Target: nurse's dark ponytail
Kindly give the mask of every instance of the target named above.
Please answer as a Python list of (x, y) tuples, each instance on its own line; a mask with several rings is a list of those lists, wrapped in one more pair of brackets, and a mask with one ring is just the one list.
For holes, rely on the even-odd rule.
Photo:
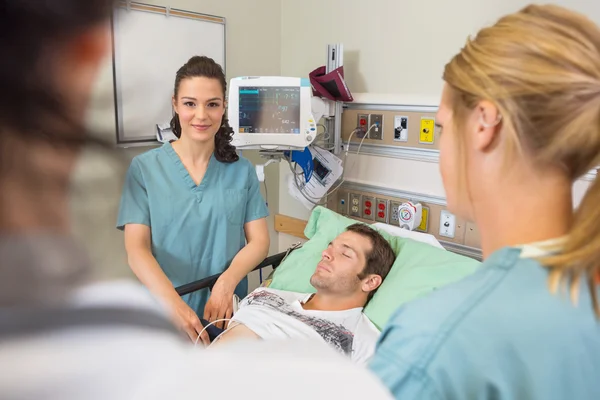
[[(225, 99), (227, 85), (225, 75), (221, 66), (212, 59), (204, 56), (194, 56), (184, 65), (177, 71), (174, 88), (174, 97), (177, 98), (180, 83), (182, 79), (197, 77), (202, 77), (216, 79), (220, 82), (223, 90), (223, 96)], [(234, 133), (229, 123), (225, 113), (222, 118), (221, 125), (215, 136), (215, 157), (218, 161), (226, 163), (232, 163), (238, 161), (239, 157), (234, 146), (230, 144)], [(175, 112), (170, 124), (171, 128), (176, 137), (181, 137), (181, 127), (178, 114)]]

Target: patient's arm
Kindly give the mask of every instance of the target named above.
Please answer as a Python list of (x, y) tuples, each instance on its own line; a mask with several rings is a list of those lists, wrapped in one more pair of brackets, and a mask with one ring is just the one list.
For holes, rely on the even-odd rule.
[(212, 343), (210, 347), (213, 347), (232, 342), (246, 339), (256, 340), (261, 338), (256, 333), (246, 326), (242, 324), (237, 324), (230, 328), (229, 328), (224, 332)]

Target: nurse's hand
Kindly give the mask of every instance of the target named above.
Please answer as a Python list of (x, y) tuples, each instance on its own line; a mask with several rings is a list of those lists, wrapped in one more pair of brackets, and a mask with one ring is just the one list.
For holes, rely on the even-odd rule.
[[(219, 279), (214, 285), (204, 311), (204, 318), (210, 322), (221, 319), (231, 319), (233, 312), (233, 295), (235, 286)], [(214, 326), (223, 329), (227, 326), (228, 321), (221, 321), (214, 324)]]
[(210, 344), (210, 340), (207, 331), (201, 332), (204, 328), (197, 315), (189, 306), (189, 305), (179, 298), (171, 303), (171, 307), (175, 322), (178, 328), (187, 334), (192, 342), (195, 343), (198, 338), (198, 333), (203, 332), (199, 340), (206, 346)]

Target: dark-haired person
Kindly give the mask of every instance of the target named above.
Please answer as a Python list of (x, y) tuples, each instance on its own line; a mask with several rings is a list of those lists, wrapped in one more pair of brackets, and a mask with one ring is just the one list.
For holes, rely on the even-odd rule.
[[(230, 143), (233, 132), (226, 118), (226, 80), (221, 66), (209, 57), (194, 56), (177, 71), (173, 99), (174, 116), (170, 124), (178, 140), (147, 152), (134, 158), (127, 174), (120, 205), (117, 227), (124, 230), (125, 242), (129, 265), (140, 280), (154, 294), (168, 305), (178, 326), (194, 341), (203, 328), (200, 317), (210, 321), (232, 317), (234, 292), (242, 299), (247, 293), (247, 274), (267, 256), (270, 242), (266, 220), (268, 209), (259, 189), (259, 182), (252, 164), (238, 155)], [(180, 297), (174, 287), (224, 271), (210, 293), (207, 289)]]
[(355, 363), (364, 364), (370, 359), (374, 351), (380, 332), (362, 311), (373, 296), (391, 269), (396, 257), (391, 246), (378, 232), (364, 224), (357, 223), (349, 226), (346, 231), (337, 236), (322, 253), (322, 258), (310, 280), (311, 285), (316, 289), (316, 293), (300, 293), (260, 287), (243, 299), (227, 330), (214, 341), (215, 346), (243, 339), (283, 340), (292, 339), (322, 341), (348, 357)]
[[(88, 105), (99, 68), (110, 54), (111, 16), (116, 0), (1, 0), (0, 5), (0, 128), (0, 332), (0, 398), (4, 400), (25, 399), (65, 400), (207, 398), (225, 397), (263, 400), (273, 398), (302, 399), (318, 396), (330, 398), (392, 398), (366, 369), (354, 365), (329, 347), (315, 342), (258, 344), (250, 349), (225, 348), (211, 352), (192, 346), (187, 337), (175, 328), (160, 306), (141, 283), (96, 273), (106, 265), (94, 265), (74, 232), (71, 196), (73, 187), (80, 190), (76, 167), (81, 157), (87, 162), (88, 150), (98, 150), (106, 162), (117, 163), (113, 144), (99, 140), (101, 132), (91, 132), (85, 123)], [(271, 380), (268, 391), (258, 384), (266, 375)], [(306, 381), (297, 386), (299, 375)]]

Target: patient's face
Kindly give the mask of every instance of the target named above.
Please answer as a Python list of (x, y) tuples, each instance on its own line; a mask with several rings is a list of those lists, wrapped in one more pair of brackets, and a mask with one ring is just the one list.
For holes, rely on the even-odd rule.
[(322, 254), (322, 258), (310, 280), (311, 284), (318, 290), (343, 295), (348, 295), (361, 292), (361, 282), (358, 276), (365, 268), (367, 255), (371, 252), (372, 248), (370, 240), (355, 232), (344, 232), (331, 242), (327, 248)]

